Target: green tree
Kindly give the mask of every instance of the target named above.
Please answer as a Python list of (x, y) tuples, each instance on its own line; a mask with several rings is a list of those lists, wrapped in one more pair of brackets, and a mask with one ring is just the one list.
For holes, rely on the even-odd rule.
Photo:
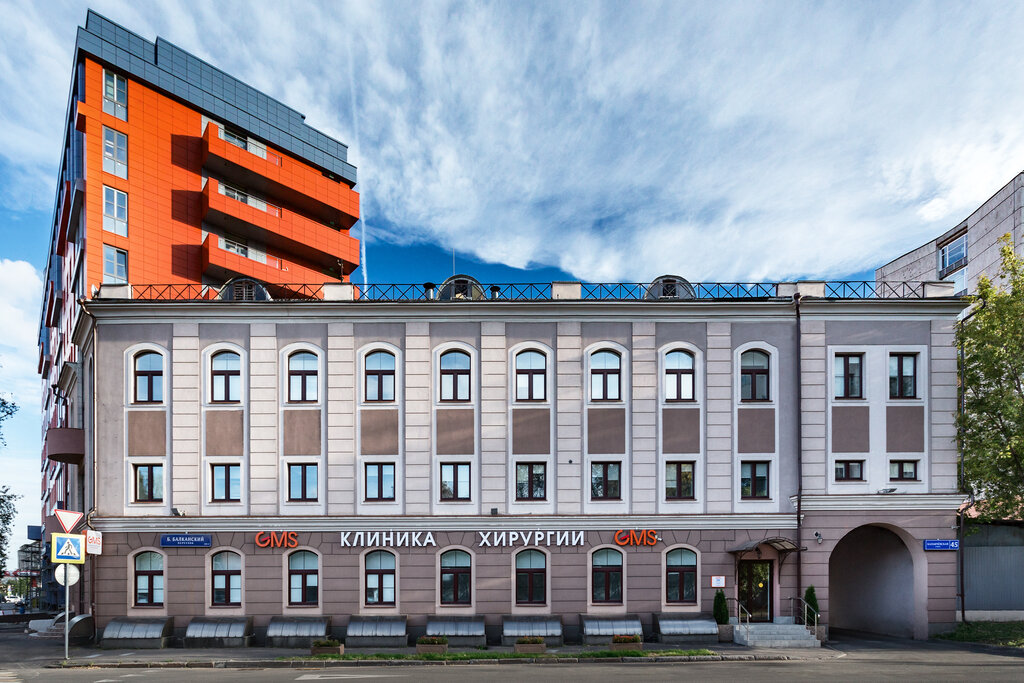
[[(11, 526), (16, 511), (15, 502), (20, 496), (10, 491), (9, 487), (5, 486), (0, 489), (0, 576), (6, 569), (7, 553), (9, 540), (11, 533)], [(2, 424), (18, 410), (14, 401), (0, 394), (0, 446), (6, 445), (2, 431)]]
[(982, 502), (978, 507), (980, 521), (1024, 517), (1024, 262), (1014, 253), (1010, 235), (1001, 237), (1000, 287), (983, 275), (979, 279), (977, 294), (972, 298), (976, 308), (957, 327), (957, 341), (963, 349), (961, 368), (963, 409), (957, 420), (958, 434), (963, 455), (965, 484), (969, 492)]

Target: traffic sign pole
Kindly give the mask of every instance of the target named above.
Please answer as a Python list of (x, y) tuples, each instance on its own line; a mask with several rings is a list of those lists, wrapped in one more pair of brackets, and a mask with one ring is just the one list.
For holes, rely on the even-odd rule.
[(69, 621), (69, 592), (70, 586), (69, 565), (65, 563), (65, 609), (64, 614), (65, 626), (64, 633), (65, 655), (64, 659), (69, 660), (69, 635), (68, 631)]

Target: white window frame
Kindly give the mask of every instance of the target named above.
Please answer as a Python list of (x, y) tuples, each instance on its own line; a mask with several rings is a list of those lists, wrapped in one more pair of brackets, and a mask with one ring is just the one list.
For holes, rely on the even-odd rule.
[[(128, 269), (128, 251), (111, 245), (103, 244), (103, 284), (128, 284), (128, 279), (127, 273)], [(125, 274), (122, 279), (117, 273), (111, 274), (107, 273), (108, 254), (114, 255), (114, 266), (116, 270), (119, 266), (117, 256), (124, 255), (124, 266)]]
[[(103, 187), (103, 230), (123, 237), (127, 237), (128, 224), (128, 197), (127, 192), (105, 185)], [(123, 199), (124, 218), (118, 218), (117, 214), (120, 208), (120, 199)], [(107, 206), (112, 203), (115, 213), (111, 215), (107, 213)]]
[[(103, 126), (103, 139), (102, 137), (103, 160), (102, 164), (104, 172), (123, 179), (127, 179), (128, 165), (127, 159), (128, 151), (127, 135), (113, 128)], [(113, 146), (113, 155), (108, 155), (108, 137), (112, 138)], [(118, 152), (122, 150), (121, 142), (123, 142), (124, 161), (118, 160)]]
[[(218, 546), (208, 550), (204, 557), (204, 603), (206, 616), (246, 616), (246, 555), (241, 549), (230, 546)], [(240, 571), (241, 593), (239, 606), (213, 606), (212, 601), (213, 578), (212, 573), (212, 558), (222, 552), (232, 552), (240, 557), (241, 565)]]
[[(123, 121), (127, 121), (127, 79), (123, 76), (108, 69), (104, 69), (103, 91), (103, 111)], [(107, 83), (108, 79), (113, 79), (114, 85), (115, 99), (108, 98), (107, 93)], [(124, 102), (122, 103), (117, 99), (120, 92), (124, 93)], [(123, 88), (117, 87), (123, 83)]]

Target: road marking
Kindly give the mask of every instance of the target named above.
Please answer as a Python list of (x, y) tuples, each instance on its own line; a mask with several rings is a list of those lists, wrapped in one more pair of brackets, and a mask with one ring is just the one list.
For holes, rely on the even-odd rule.
[(332, 672), (330, 673), (304, 674), (293, 680), (329, 680), (352, 679), (386, 678), (403, 677), (408, 677), (404, 674), (368, 674), (348, 673)]
[(13, 671), (5, 670), (0, 672), (0, 682), (5, 683), (20, 683), (21, 679), (16, 677), (16, 675)]

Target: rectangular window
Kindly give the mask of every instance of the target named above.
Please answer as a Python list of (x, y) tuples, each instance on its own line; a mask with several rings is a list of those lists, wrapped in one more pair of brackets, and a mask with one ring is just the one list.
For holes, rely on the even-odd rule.
[(393, 501), (395, 497), (395, 465), (391, 463), (368, 463), (365, 467), (365, 500), (370, 501)]
[(544, 500), (546, 496), (546, 463), (516, 463), (516, 500)]
[(440, 500), (470, 500), (470, 463), (441, 463)]
[(770, 462), (753, 462), (741, 462), (741, 499), (769, 499), (769, 484)]
[(665, 495), (667, 500), (685, 500), (694, 498), (694, 462), (667, 462), (665, 468)]
[(964, 260), (968, 258), (967, 241), (967, 234), (965, 233), (942, 247), (940, 251), (940, 272), (945, 270)]
[(317, 464), (288, 464), (289, 480), (289, 501), (296, 502), (314, 502), (318, 499), (317, 484)]
[(127, 194), (119, 190), (104, 186), (103, 223), (104, 230), (123, 236), (127, 236)]
[(126, 121), (127, 117), (127, 83), (124, 77), (106, 70), (104, 70), (104, 86), (103, 109), (104, 112)]
[(918, 481), (917, 467), (918, 461), (914, 460), (895, 460), (890, 462), (890, 479), (893, 481)]
[(127, 252), (105, 244), (103, 249), (104, 259), (104, 266), (103, 283), (121, 284), (128, 282), (127, 275)]
[(863, 481), (863, 461), (855, 460), (843, 460), (835, 462), (835, 481)]
[(863, 383), (862, 378), (863, 358), (862, 354), (836, 354), (834, 361), (834, 398), (839, 399), (863, 399)]
[(968, 266), (964, 266), (943, 278), (943, 281), (954, 283), (955, 287), (954, 291), (954, 295), (962, 295), (967, 293)]
[(248, 149), (248, 138), (243, 132), (228, 128), (227, 126), (224, 126), (223, 131), (224, 139), (232, 144), (244, 149)]
[(134, 465), (135, 495), (135, 502), (143, 503), (162, 502), (163, 498), (163, 466), (154, 464)]
[(241, 485), (240, 480), (241, 466), (236, 464), (212, 464), (211, 468), (212, 476), (212, 492), (211, 501), (216, 502), (241, 502)]
[(125, 179), (127, 178), (127, 135), (104, 126), (103, 131), (103, 171)]
[(591, 466), (591, 500), (620, 500), (620, 486), (621, 464), (617, 462), (593, 462)]
[(237, 254), (243, 257), (248, 257), (248, 247), (244, 242), (224, 237), (221, 240), (222, 249), (229, 252)]
[(889, 355), (889, 397), (895, 399), (916, 398), (917, 354), (897, 353)]

